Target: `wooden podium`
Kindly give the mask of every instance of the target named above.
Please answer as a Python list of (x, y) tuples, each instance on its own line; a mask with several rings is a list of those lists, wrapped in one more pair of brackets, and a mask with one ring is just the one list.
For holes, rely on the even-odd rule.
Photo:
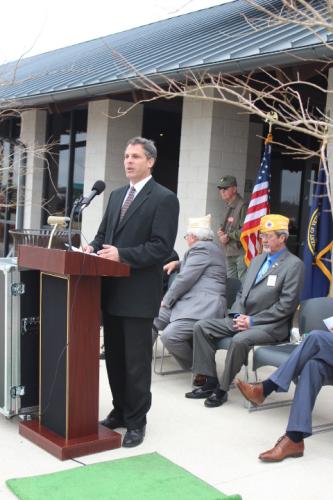
[(39, 419), (21, 422), (19, 426), (19, 433), (61, 460), (121, 447), (121, 435), (98, 424), (100, 325), (100, 285), (102, 276), (127, 277), (130, 271), (128, 265), (82, 253), (31, 246), (20, 245), (18, 251), (18, 267), (40, 270), (40, 334)]

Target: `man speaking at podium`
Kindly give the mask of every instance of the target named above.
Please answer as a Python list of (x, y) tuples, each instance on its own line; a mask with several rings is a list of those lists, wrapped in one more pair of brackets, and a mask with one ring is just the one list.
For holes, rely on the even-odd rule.
[(131, 447), (139, 445), (144, 439), (147, 413), (151, 405), (151, 370), (152, 348), (151, 334), (153, 319), (158, 313), (161, 301), (162, 285), (162, 263), (171, 255), (177, 232), (179, 208), (178, 200), (175, 194), (154, 181), (151, 172), (157, 156), (156, 148), (153, 142), (140, 136), (128, 140), (124, 160), (125, 173), (131, 184), (115, 190), (111, 193), (106, 211), (94, 240), (83, 249), (87, 253), (95, 252), (104, 258), (129, 264), (131, 269), (129, 278), (104, 278), (102, 297), (105, 355), (108, 376), (113, 398), (113, 409), (101, 423), (111, 429), (127, 427), (122, 446)]

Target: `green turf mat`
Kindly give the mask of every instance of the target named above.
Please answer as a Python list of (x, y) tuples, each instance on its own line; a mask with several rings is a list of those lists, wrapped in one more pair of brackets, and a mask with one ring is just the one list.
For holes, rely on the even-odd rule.
[(157, 453), (152, 453), (84, 466), (50, 474), (6, 480), (6, 484), (20, 500), (177, 500), (241, 500), (240, 495), (226, 495), (211, 486)]

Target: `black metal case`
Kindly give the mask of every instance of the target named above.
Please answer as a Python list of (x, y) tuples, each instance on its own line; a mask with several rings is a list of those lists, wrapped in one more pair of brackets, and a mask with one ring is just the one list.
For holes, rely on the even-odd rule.
[(39, 397), (38, 377), (39, 371), (39, 271), (18, 270), (15, 258), (0, 258), (0, 413), (8, 417), (23, 413), (30, 413), (37, 410)]

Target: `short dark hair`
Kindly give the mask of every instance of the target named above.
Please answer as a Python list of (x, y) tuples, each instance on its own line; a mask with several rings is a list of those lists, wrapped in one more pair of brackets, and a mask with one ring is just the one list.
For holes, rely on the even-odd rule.
[(157, 154), (157, 150), (155, 145), (153, 141), (152, 140), (137, 136), (130, 139), (127, 143), (126, 147), (130, 145), (134, 145), (138, 144), (142, 145), (143, 149), (144, 149), (144, 153), (148, 159), (154, 159), (156, 162)]

